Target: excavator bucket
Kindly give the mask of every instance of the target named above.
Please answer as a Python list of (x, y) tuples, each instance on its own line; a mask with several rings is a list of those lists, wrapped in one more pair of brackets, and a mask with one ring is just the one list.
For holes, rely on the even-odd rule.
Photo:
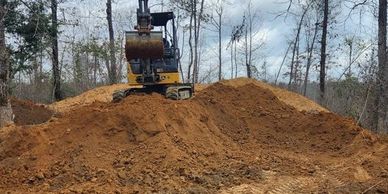
[(129, 61), (133, 59), (159, 59), (163, 58), (164, 50), (163, 40), (162, 36), (163, 36), (162, 32), (156, 31), (151, 32), (147, 34), (140, 35), (139, 32), (135, 31), (130, 31), (132, 32), (126, 32), (126, 40), (125, 51), (127, 60)]

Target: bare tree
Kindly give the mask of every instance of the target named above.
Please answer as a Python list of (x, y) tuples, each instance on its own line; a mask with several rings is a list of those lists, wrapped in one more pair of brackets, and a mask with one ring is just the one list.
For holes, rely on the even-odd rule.
[[(180, 25), (183, 19), (183, 18), (180, 14), (180, 10), (178, 10), (177, 14), (177, 18), (175, 22), (176, 22), (176, 29), (177, 33), (181, 27), (182, 27), (182, 40), (181, 42), (182, 46), (180, 48), (178, 57), (179, 69), (181, 76), (182, 82), (185, 83), (185, 78), (183, 69), (182, 64), (182, 58), (185, 51), (184, 48), (185, 50), (184, 44), (185, 46), (185, 38), (186, 32), (187, 30), (183, 27)], [(180, 38), (178, 33), (177, 42), (177, 44), (179, 44)]]
[(57, 0), (51, 0), (51, 9), (52, 13), (51, 17), (52, 23), (52, 30), (51, 34), (52, 42), (52, 63), (53, 77), (54, 97), (56, 101), (62, 100), (63, 98), (61, 88), (61, 79), (59, 63), (58, 46), (58, 23), (57, 12), (58, 4)]
[[(254, 31), (253, 27), (258, 25), (257, 20), (258, 22), (258, 17), (256, 12), (252, 10), (252, 1), (250, 0), (248, 4), (247, 8), (243, 17), (242, 28), (242, 29), (244, 36), (244, 54), (246, 70), (246, 74), (248, 78), (252, 78), (253, 58), (253, 53), (263, 46), (262, 42), (261, 44), (253, 42), (255, 34), (256, 36), (258, 32), (259, 31)], [(254, 40), (259, 41), (259, 38)], [(255, 47), (252, 46), (255, 44)]]
[(7, 13), (7, 1), (2, 1), (0, 4), (0, 128), (9, 123), (12, 123), (12, 109), (9, 101), (8, 96), (9, 88), (8, 90), (9, 76), (9, 58), (8, 53), (5, 42), (5, 25), (4, 20)]
[(218, 80), (220, 81), (222, 78), (222, 44), (223, 20), (224, 6), (225, 0), (216, 0), (218, 1), (213, 5), (216, 16), (217, 17), (212, 16), (211, 19), (211, 24), (215, 27), (218, 34), (218, 58), (219, 62), (218, 69)]
[(110, 44), (109, 42), (110, 58), (110, 67), (108, 70), (109, 77), (110, 79), (110, 83), (113, 84), (117, 83), (117, 72), (115, 52), (115, 42), (113, 26), (112, 21), (112, 0), (107, 0), (106, 6), (107, 20), (108, 24), (109, 36)]
[(237, 45), (241, 38), (244, 32), (244, 20), (243, 23), (240, 25), (234, 26), (233, 29), (231, 36), (231, 39), (228, 45), (231, 49), (231, 78), (237, 78), (238, 72), (237, 53)]
[(285, 53), (279, 68), (278, 72), (277, 72), (274, 84), (277, 85), (280, 74), (286, 60), (288, 54), (293, 44), (293, 42), (291, 42), (287, 45), (289, 45)]
[(387, 110), (388, 104), (387, 106), (388, 100), (388, 76), (387, 53), (387, 0), (379, 0), (379, 4), (378, 27), (378, 67), (376, 99), (376, 106), (377, 110), (376, 119), (376, 130), (381, 133), (388, 132), (388, 125)]
[[(244, 45), (245, 55), (245, 61), (247, 77), (250, 78), (252, 77), (251, 68), (251, 64), (249, 62), (249, 53), (248, 46), (249, 48), (248, 39), (248, 26), (245, 22), (244, 28), (245, 26), (244, 31), (245, 31), (244, 35), (245, 39)], [(246, 17), (244, 14), (244, 20), (242, 21), (246, 22)]]
[(190, 83), (191, 80), (191, 76), (192, 74), (191, 70), (194, 63), (194, 57), (193, 40), (193, 28), (194, 12), (191, 6), (190, 18), (190, 22), (188, 27), (189, 31), (189, 38), (188, 42), (190, 51), (189, 64), (187, 72), (187, 79)]
[[(307, 92), (307, 87), (310, 71), (310, 70), (312, 63), (314, 47), (315, 45), (318, 32), (319, 25), (318, 21), (316, 21), (314, 25), (315, 25), (313, 35), (311, 42), (311, 44), (309, 39), (308, 37), (307, 46), (307, 61), (305, 74), (304, 81), (303, 95), (306, 96)], [(319, 17), (317, 17), (317, 20), (318, 20)]]
[(324, 8), (323, 13), (324, 17), (322, 25), (322, 29), (321, 46), (321, 52), (320, 57), (321, 55), (320, 64), (320, 103), (323, 104), (324, 104), (325, 96), (325, 90), (326, 70), (326, 54), (327, 38), (328, 24), (329, 6), (329, 2), (328, 0), (324, 0)]
[(234, 57), (233, 59), (234, 53), (234, 48), (233, 50), (234, 44), (233, 36), (235, 29), (235, 27), (233, 27), (231, 38), (227, 46), (227, 49), (230, 49), (230, 58), (231, 68), (231, 72), (230, 72), (231, 74), (230, 79), (233, 79), (234, 77)]
[(199, 61), (200, 56), (199, 47), (200, 46), (199, 42), (201, 35), (200, 31), (202, 26), (201, 27), (201, 23), (204, 19), (205, 0), (187, 0), (183, 1), (179, 0), (171, 0), (173, 4), (179, 8), (185, 11), (190, 18), (189, 23), (187, 27), (189, 30), (189, 37), (188, 44), (190, 49), (189, 64), (187, 72), (187, 80), (190, 81), (190, 80), (194, 83), (198, 83), (199, 65)]
[[(294, 76), (296, 75), (295, 64), (295, 59), (298, 64), (299, 58), (299, 54), (296, 53), (300, 50), (299, 49), (300, 35), (303, 23), (308, 10), (309, 10), (309, 5), (303, 8), (303, 12), (297, 25), (298, 25), (297, 27), (295, 39), (293, 42), (293, 49), (291, 62), (290, 67), (290, 75), (289, 79), (288, 88), (291, 89), (291, 85), (293, 81), (295, 78)], [(296, 59), (295, 58), (296, 55)]]
[(197, 0), (194, 0), (194, 64), (193, 79), (193, 83), (198, 83), (199, 69), (199, 44), (201, 25), (201, 21), (203, 20), (204, 14), (204, 6), (205, 0), (201, 0), (200, 2), (199, 13), (197, 13)]

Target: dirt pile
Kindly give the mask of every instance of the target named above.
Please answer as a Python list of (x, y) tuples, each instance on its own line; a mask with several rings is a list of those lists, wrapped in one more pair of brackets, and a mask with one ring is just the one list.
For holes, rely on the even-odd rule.
[(259, 87), (267, 89), (271, 91), (277, 96), (279, 100), (289, 105), (294, 107), (298, 110), (302, 111), (323, 112), (329, 112), (328, 110), (315, 103), (315, 102), (299, 94), (295, 93), (276, 87), (273, 86), (269, 84), (252, 79), (244, 78), (240, 78), (232, 80), (227, 80), (223, 81), (223, 83), (230, 86), (237, 87), (243, 86), (251, 83), (252, 84), (259, 86)]
[(66, 99), (49, 105), (49, 108), (55, 111), (56, 112), (66, 112), (75, 109), (79, 108), (81, 106), (89, 105), (95, 102), (108, 102), (112, 101), (112, 95), (116, 90), (127, 89), (129, 86), (126, 84), (117, 84), (115, 85), (98, 87), (98, 88), (88, 91), (78, 96), (71, 98)]
[[(294, 107), (298, 110), (302, 111), (319, 112), (329, 112), (328, 110), (315, 103), (311, 100), (301, 95), (279, 88), (270, 85), (256, 80), (245, 78), (239, 78), (232, 80), (226, 80), (222, 81), (223, 84), (234, 87), (238, 87), (243, 86), (249, 84), (253, 84), (257, 86), (271, 91), (277, 96), (279, 100), (289, 105)], [(95, 102), (112, 102), (112, 95), (116, 90), (125, 89), (129, 87), (127, 84), (115, 84), (117, 85), (106, 86), (100, 87), (86, 92), (80, 95), (73, 98), (66, 99), (62, 101), (51, 104), (49, 108), (57, 112), (66, 112), (75, 109), (79, 108), (81, 106), (89, 105)], [(203, 90), (210, 86), (210, 84), (195, 84), (195, 91), (200, 93)]]
[(45, 105), (38, 105), (34, 103), (31, 101), (24, 100), (20, 100), (12, 97), (11, 102), (13, 113), (15, 115), (14, 122), (17, 125), (29, 125), (40, 124), (45, 122), (49, 120), (53, 114), (53, 111), (49, 110)]
[(38, 126), (18, 127), (6, 133), (0, 133), (0, 191), (86, 193), (94, 192), (101, 193), (143, 193), (148, 192), (177, 193), (245, 193), (249, 191), (280, 193), (305, 192), (362, 192), (367, 189), (371, 192), (388, 192), (388, 159), (387, 142), (372, 135), (355, 125), (353, 121), (330, 113), (313, 114), (306, 111), (301, 112), (278, 99), (271, 91), (251, 83), (240, 86), (233, 87), (223, 83), (216, 83), (197, 93), (196, 97), (187, 101), (171, 101), (157, 94), (131, 96), (118, 103), (95, 102), (57, 115), (46, 124)]

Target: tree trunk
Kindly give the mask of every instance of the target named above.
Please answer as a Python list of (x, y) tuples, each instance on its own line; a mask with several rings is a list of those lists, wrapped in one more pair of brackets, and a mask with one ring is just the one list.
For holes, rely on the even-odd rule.
[(195, 38), (194, 43), (195, 41), (194, 48), (194, 69), (193, 82), (196, 83), (198, 82), (199, 74), (199, 61), (200, 63), (199, 56), (199, 45), (200, 33), (202, 17), (203, 17), (204, 5), (205, 0), (201, 0), (200, 6), (199, 10), (200, 9), (199, 13), (197, 13), (197, 0), (194, 0), (194, 29), (195, 27), (194, 36)]
[(8, 97), (9, 70), (9, 66), (8, 55), (6, 46), (5, 41), (5, 31), (4, 18), (6, 14), (6, 2), (3, 2), (0, 6), (0, 128), (8, 124), (12, 123), (13, 117), (12, 110)]
[(94, 60), (93, 75), (93, 86), (96, 87), (97, 85), (97, 70), (99, 66), (98, 56), (95, 54), (94, 55)]
[(352, 60), (353, 50), (353, 40), (351, 40), (351, 42), (349, 44), (349, 66), (347, 74), (347, 76), (349, 79), (352, 75), (352, 70), (351, 65), (352, 67), (352, 62), (353, 58)]
[(221, 10), (218, 16), (219, 16), (219, 22), (218, 20), (219, 26), (218, 33), (219, 49), (218, 47), (219, 57), (218, 55), (219, 59), (219, 65), (218, 80), (220, 81), (222, 78), (222, 7)]
[(235, 69), (234, 74), (235, 72), (235, 78), (239, 77), (238, 76), (238, 70), (237, 55), (237, 42), (234, 42), (234, 57)]
[(231, 65), (231, 78), (229, 79), (233, 79), (234, 73), (234, 69), (233, 54), (233, 44), (235, 43), (231, 42), (230, 48), (231, 52), (230, 55), (231, 53), (230, 57)]
[(322, 30), (321, 49), (320, 70), (320, 101), (321, 105), (323, 105), (325, 100), (325, 89), (326, 69), (326, 48), (327, 34), (328, 22), (329, 6), (329, 2), (328, 0), (324, 0), (324, 18), (322, 26)]
[(51, 35), (52, 41), (52, 63), (53, 77), (54, 97), (56, 101), (62, 100), (63, 99), (61, 89), (61, 82), (60, 73), (58, 49), (58, 30), (57, 9), (57, 0), (51, 0), (51, 9), (52, 13), (51, 17), (52, 21), (52, 31)]
[[(185, 30), (183, 28), (182, 33), (183, 33), (182, 36), (182, 46), (180, 50), (180, 52), (178, 52), (179, 56), (178, 57), (178, 61), (179, 69), (181, 76), (182, 82), (185, 83), (185, 79), (183, 69), (181, 60), (184, 52), (185, 35)], [(177, 21), (175, 25), (179, 27), (179, 24), (178, 26), (179, 21)], [(178, 45), (178, 40), (177, 43)], [(178, 13), (179, 15), (179, 12)], [(177, 30), (178, 32), (178, 29)]]
[(198, 22), (197, 24), (197, 0), (194, 0), (193, 2), (192, 9), (193, 13), (194, 33), (194, 40), (193, 63), (193, 73), (192, 77), (193, 83), (197, 83), (196, 77), (198, 69), (198, 63), (197, 59), (198, 55), (198, 44), (197, 39), (198, 35), (197, 26)]
[(252, 78), (252, 52), (253, 36), (252, 32), (253, 28), (253, 19), (254, 19), (251, 12), (252, 2), (251, 0), (249, 2), (248, 13), (249, 29), (249, 57), (248, 61), (249, 65), (249, 78)]
[[(191, 77), (192, 73), (191, 71), (194, 61), (194, 54), (192, 41), (193, 37), (193, 25), (194, 15), (193, 10), (191, 14), (190, 12), (190, 16), (189, 33), (189, 40), (188, 42), (190, 50), (190, 57), (189, 64), (188, 68), (187, 77), (188, 82), (191, 82)], [(194, 81), (193, 79), (192, 82)]]
[[(296, 35), (295, 40), (293, 43), (293, 51), (291, 63), (290, 70), (290, 74), (288, 86), (288, 89), (291, 89), (291, 85), (294, 79), (294, 75), (296, 75), (296, 73), (294, 73), (295, 69), (294, 62), (295, 64), (295, 58), (296, 52), (299, 46), (300, 38), (300, 34), (302, 27), (303, 22), (308, 10), (308, 6), (304, 11), (302, 15), (298, 24), (298, 26)], [(298, 61), (298, 55), (296, 60)]]
[(106, 12), (107, 14), (107, 18), (109, 33), (109, 38), (110, 42), (109, 46), (110, 54), (110, 70), (111, 74), (109, 75), (110, 83), (113, 84), (117, 83), (117, 69), (116, 65), (115, 48), (115, 43), (113, 26), (112, 19), (112, 2), (111, 0), (107, 0), (106, 6), (107, 6)]
[(308, 55), (306, 69), (304, 83), (304, 89), (303, 93), (305, 97), (307, 94), (307, 88), (309, 73), (312, 61), (312, 57), (315, 43), (318, 31), (318, 25), (317, 23), (315, 27), (313, 39), (310, 46), (308, 44)]
[(275, 81), (275, 85), (277, 85), (278, 80), (282, 69), (288, 54), (290, 50), (292, 45), (293, 45), (293, 42), (291, 42), (288, 47), (286, 52), (283, 58), (282, 62), (278, 71), (276, 75)]
[(300, 42), (298, 39), (298, 42), (296, 50), (296, 58), (294, 70), (294, 74), (293, 78), (294, 77), (293, 81), (291, 85), (292, 90), (295, 91), (296, 91), (296, 86), (299, 78), (298, 76), (299, 68), (300, 60), (299, 62), (300, 54)]
[(252, 64), (249, 64), (249, 58), (248, 54), (249, 56), (248, 47), (248, 27), (249, 26), (245, 25), (245, 61), (247, 72), (247, 77), (249, 78), (253, 77), (251, 75), (251, 67), (250, 65)]
[(379, 5), (378, 28), (378, 69), (376, 93), (376, 110), (377, 108), (375, 119), (376, 126), (375, 127), (377, 132), (384, 133), (388, 132), (387, 114), (388, 92), (388, 76), (387, 53), (387, 0), (379, 0)]
[(123, 76), (124, 57), (124, 37), (122, 36), (120, 36), (118, 40), (121, 44), (120, 45), (120, 52), (118, 66), (119, 66), (117, 72), (117, 79), (119, 83), (122, 80)]

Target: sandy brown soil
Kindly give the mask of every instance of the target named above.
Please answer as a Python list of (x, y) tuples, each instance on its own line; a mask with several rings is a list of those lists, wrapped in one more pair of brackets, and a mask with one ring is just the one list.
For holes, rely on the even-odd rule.
[(11, 99), (11, 104), (14, 116), (14, 123), (17, 125), (29, 125), (40, 124), (45, 122), (49, 120), (53, 114), (53, 111), (49, 109), (44, 105), (38, 105), (34, 103), (31, 101), (25, 100), (21, 100), (14, 98)]
[(103, 86), (86, 92), (78, 96), (71, 98), (66, 99), (49, 105), (49, 108), (55, 111), (56, 112), (65, 112), (79, 108), (81, 106), (89, 105), (95, 102), (111, 102), (112, 100), (112, 95), (116, 90), (127, 89), (129, 86), (126, 84), (117, 84), (115, 85), (107, 86)]
[(171, 101), (157, 94), (131, 96), (118, 103), (101, 102), (97, 101), (58, 114), (47, 123), (37, 126), (24, 126), (7, 128), (0, 133), (0, 194), (8, 191), (18, 193), (145, 193), (149, 192), (170, 193), (360, 193), (388, 193), (388, 143), (387, 138), (375, 135), (355, 125), (353, 121), (328, 112), (302, 111), (282, 101), (270, 90), (248, 81), (242, 85), (240, 79), (226, 83), (215, 83), (198, 92), (193, 99), (186, 101)]

